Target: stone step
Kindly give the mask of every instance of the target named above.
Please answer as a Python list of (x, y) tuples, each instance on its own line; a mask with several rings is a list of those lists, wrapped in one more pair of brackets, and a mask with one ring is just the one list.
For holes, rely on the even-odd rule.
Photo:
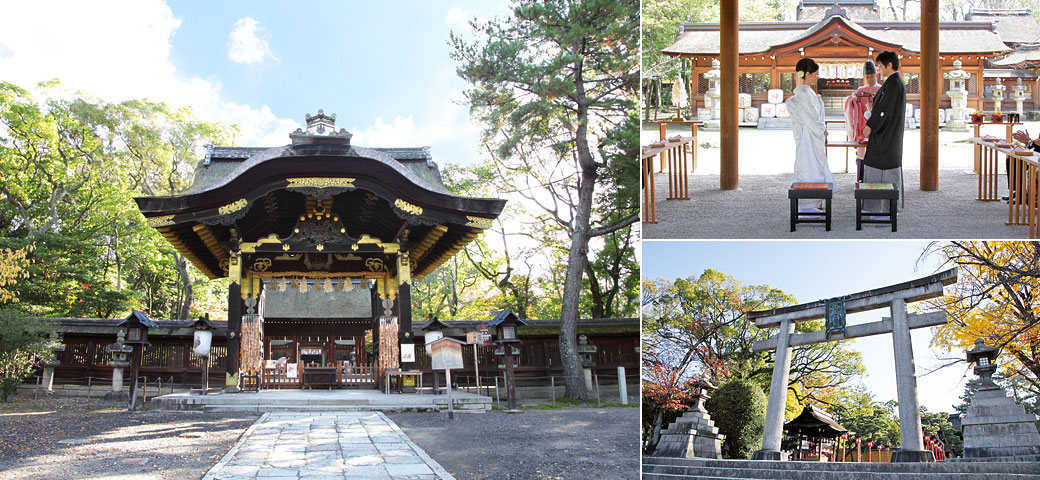
[[(399, 404), (395, 405), (364, 405), (340, 406), (292, 405), (206, 405), (194, 410), (201, 411), (205, 413), (259, 413), (314, 412), (350, 412), (369, 411), (400, 412), (409, 411), (444, 412), (448, 410), (432, 405), (408, 405)], [(454, 408), (455, 413), (485, 413), (491, 408)]]
[[(889, 475), (936, 475), (942, 478), (952, 475), (965, 475), (969, 478), (974, 475), (990, 475), (1013, 478), (1035, 478), (1040, 480), (1040, 463), (1030, 462), (960, 462), (910, 463), (867, 463), (772, 461), (693, 459), (656, 457), (643, 457), (644, 472), (675, 474), (686, 474), (695, 470), (697, 475), (734, 476), (734, 471), (759, 472), (769, 472), (774, 477), (741, 477), (746, 478), (808, 478), (806, 477), (785, 477), (786, 473), (800, 473), (811, 472), (817, 475), (825, 475), (834, 474), (839, 476), (825, 478), (842, 478), (839, 474), (852, 473), (862, 474), (867, 473)], [(709, 469), (723, 469), (713, 472)]]

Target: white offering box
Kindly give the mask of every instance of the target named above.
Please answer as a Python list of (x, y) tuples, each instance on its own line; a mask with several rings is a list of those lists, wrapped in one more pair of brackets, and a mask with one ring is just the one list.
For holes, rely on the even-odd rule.
[(763, 118), (774, 118), (776, 115), (776, 109), (777, 105), (772, 103), (768, 103), (766, 104), (762, 104), (760, 108), (760, 116)]
[(906, 111), (905, 116), (908, 118), (913, 118), (914, 116), (914, 109), (912, 104), (908, 103), (906, 105)]
[(750, 108), (746, 110), (745, 121), (749, 123), (757, 123), (759, 116), (759, 110), (756, 108)]
[(784, 102), (784, 93), (782, 89), (770, 89), (767, 94), (767, 99), (770, 104), (779, 104)]
[(738, 95), (738, 108), (744, 109), (751, 107), (751, 95), (749, 94), (742, 93)]
[(697, 108), (697, 116), (698, 120), (705, 121), (711, 120), (711, 116), (712, 114), (710, 109), (704, 108)]
[(780, 118), (785, 118), (789, 117), (789, 113), (787, 107), (785, 103), (781, 103), (776, 105), (776, 116)]

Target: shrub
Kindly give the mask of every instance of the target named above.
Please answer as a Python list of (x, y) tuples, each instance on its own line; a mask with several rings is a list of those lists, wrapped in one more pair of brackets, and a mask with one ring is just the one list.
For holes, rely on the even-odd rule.
[(745, 380), (735, 380), (722, 385), (712, 395), (705, 405), (720, 433), (726, 435), (722, 448), (724, 457), (748, 459), (753, 452), (761, 448), (767, 399), (757, 385)]

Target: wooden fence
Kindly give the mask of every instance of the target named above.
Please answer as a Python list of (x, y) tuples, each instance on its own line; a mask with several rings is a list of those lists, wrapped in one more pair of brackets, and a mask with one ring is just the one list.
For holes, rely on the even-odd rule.
[[(349, 387), (366, 388), (376, 388), (375, 366), (366, 365), (351, 365), (346, 362), (338, 362), (334, 367), (336, 368), (337, 386), (341, 388)], [(302, 387), (301, 382), (303, 375), (303, 370), (309, 367), (301, 365), (296, 372), (295, 376), (289, 376), (287, 369), (284, 365), (274, 368), (264, 368), (261, 377), (261, 389), (293, 389)]]

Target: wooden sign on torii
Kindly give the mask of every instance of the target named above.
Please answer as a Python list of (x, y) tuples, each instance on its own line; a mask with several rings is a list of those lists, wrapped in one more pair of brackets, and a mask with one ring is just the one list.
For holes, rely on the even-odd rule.
[[(946, 324), (946, 313), (941, 311), (919, 314), (907, 314), (906, 304), (943, 296), (943, 287), (955, 283), (958, 269), (954, 268), (923, 278), (842, 297), (839, 302), (825, 300), (775, 309), (749, 312), (749, 317), (760, 328), (779, 327), (779, 334), (753, 344), (753, 352), (776, 350), (762, 449), (754, 453), (752, 458), (758, 460), (784, 460), (780, 450), (793, 346), (805, 345), (887, 333), (892, 333), (895, 366), (901, 449), (893, 453), (892, 462), (919, 462), (935, 460), (932, 453), (924, 449), (910, 330)], [(795, 333), (795, 324), (826, 317), (828, 307), (844, 301), (844, 313), (854, 313), (888, 307), (892, 315), (875, 322), (845, 326), (842, 320), (840, 328), (802, 333)]]

